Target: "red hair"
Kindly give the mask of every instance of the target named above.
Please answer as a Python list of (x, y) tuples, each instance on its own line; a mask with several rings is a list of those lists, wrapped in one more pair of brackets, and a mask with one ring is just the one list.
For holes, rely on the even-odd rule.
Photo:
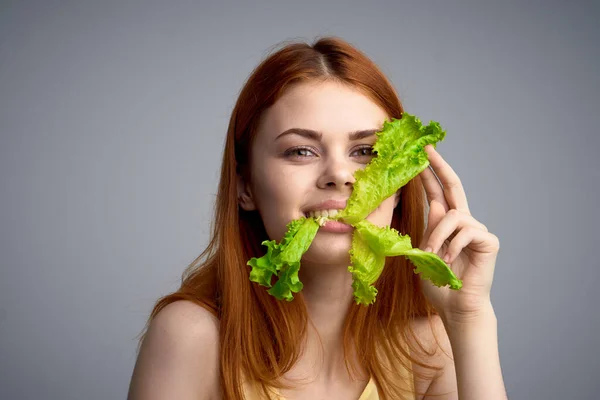
[[(286, 388), (276, 380), (297, 362), (309, 320), (301, 291), (292, 302), (280, 301), (268, 294), (265, 288), (249, 280), (250, 267), (245, 263), (252, 257), (261, 257), (266, 251), (260, 243), (268, 238), (258, 211), (245, 212), (237, 204), (237, 175), (247, 178), (250, 149), (260, 117), (266, 109), (275, 103), (290, 85), (311, 81), (334, 80), (359, 90), (382, 108), (392, 118), (400, 118), (403, 113), (402, 105), (391, 83), (368, 57), (341, 38), (322, 38), (311, 45), (304, 43), (288, 43), (265, 59), (252, 73), (240, 93), (229, 121), (210, 241), (207, 247), (183, 274), (181, 287), (177, 291), (158, 300), (149, 318), (146, 329), (153, 318), (168, 304), (178, 300), (189, 300), (207, 309), (218, 318), (220, 326), (220, 377), (225, 399), (242, 399), (242, 379), (247, 378), (258, 383), (265, 395), (269, 387)], [(437, 369), (412, 358), (411, 353), (424, 350), (409, 323), (414, 318), (433, 315), (434, 311), (425, 298), (419, 286), (420, 277), (413, 272), (413, 267), (405, 257), (390, 257), (375, 285), (379, 292), (375, 303), (369, 306), (351, 304), (345, 321), (343, 339), (347, 370), (353, 377), (355, 370), (347, 360), (354, 344), (361, 366), (376, 382), (382, 399), (402, 398), (409, 388), (406, 382), (399, 380), (397, 371), (404, 369), (412, 371), (412, 362), (427, 368)], [(400, 201), (394, 212), (391, 225), (401, 233), (410, 235), (413, 247), (417, 247), (424, 232), (425, 198), (421, 181), (418, 175), (402, 188)], [(419, 350), (409, 341), (409, 335), (418, 343)]]

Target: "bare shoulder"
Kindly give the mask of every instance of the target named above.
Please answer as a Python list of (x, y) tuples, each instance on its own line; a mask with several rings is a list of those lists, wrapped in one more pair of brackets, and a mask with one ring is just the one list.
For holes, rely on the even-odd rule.
[(416, 339), (411, 337), (412, 347), (420, 349), (422, 346), (423, 350), (411, 356), (428, 365), (438, 367), (438, 371), (428, 369), (413, 363), (413, 367), (415, 371), (415, 375), (422, 373), (428, 376), (423, 378), (414, 377), (415, 387), (418, 393), (431, 393), (431, 389), (437, 385), (442, 381), (451, 381), (456, 382), (455, 371), (451, 345), (442, 320), (438, 315), (433, 315), (430, 320), (426, 317), (417, 318), (411, 322), (411, 326), (415, 334)]
[(220, 398), (219, 389), (219, 341), (218, 320), (206, 309), (189, 301), (181, 300), (168, 305), (157, 314), (150, 324), (144, 338), (132, 376), (128, 400), (147, 400), (171, 398), (184, 399), (203, 399), (210, 400)]

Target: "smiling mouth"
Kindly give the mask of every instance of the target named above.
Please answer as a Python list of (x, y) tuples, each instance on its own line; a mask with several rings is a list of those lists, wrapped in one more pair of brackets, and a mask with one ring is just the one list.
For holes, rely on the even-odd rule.
[(319, 210), (306, 212), (305, 215), (308, 218), (315, 218), (316, 222), (322, 227), (328, 222), (335, 221), (339, 223), (344, 223), (337, 218), (337, 217), (341, 210), (342, 209), (331, 209), (327, 210)]
[(322, 210), (310, 211), (304, 214), (308, 217), (319, 218), (325, 217), (323, 218), (329, 218), (334, 219), (335, 217), (341, 210), (337, 209), (331, 209), (327, 210)]

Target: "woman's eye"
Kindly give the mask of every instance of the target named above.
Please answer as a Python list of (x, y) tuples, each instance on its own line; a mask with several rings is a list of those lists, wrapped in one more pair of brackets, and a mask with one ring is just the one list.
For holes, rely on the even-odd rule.
[(371, 146), (366, 146), (362, 147), (353, 152), (353, 154), (358, 152), (358, 156), (361, 157), (371, 157), (375, 155), (373, 152), (373, 147)]
[(315, 155), (315, 154), (311, 149), (304, 147), (298, 147), (287, 150), (284, 154), (284, 156), (288, 157), (297, 158), (302, 158), (309, 157), (312, 155), (310, 154)]

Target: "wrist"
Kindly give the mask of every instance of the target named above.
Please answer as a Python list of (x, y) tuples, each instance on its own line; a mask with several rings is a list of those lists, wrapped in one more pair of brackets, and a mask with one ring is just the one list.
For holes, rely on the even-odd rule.
[(475, 329), (479, 329), (484, 326), (495, 325), (497, 324), (497, 320), (491, 301), (488, 301), (476, 311), (465, 313), (455, 312), (440, 314), (445, 327), (448, 330), (454, 330), (463, 331), (472, 327)]

